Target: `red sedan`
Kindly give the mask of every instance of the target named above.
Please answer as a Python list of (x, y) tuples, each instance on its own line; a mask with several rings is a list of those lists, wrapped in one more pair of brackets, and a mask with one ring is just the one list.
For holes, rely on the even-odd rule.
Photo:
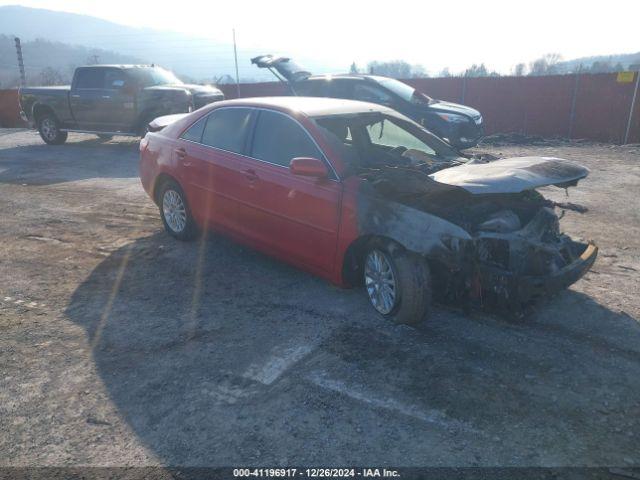
[(574, 186), (589, 170), (569, 161), (545, 157), (528, 157), (482, 162), (462, 158), (458, 152), (419, 125), (387, 107), (361, 102), (323, 98), (277, 97), (222, 101), (188, 114), (156, 119), (141, 144), (140, 176), (145, 189), (158, 206), (167, 233), (181, 240), (191, 239), (205, 229), (212, 229), (345, 287), (364, 283), (371, 304), (379, 313), (398, 322), (415, 323), (427, 316), (433, 290), (443, 297), (495, 303), (512, 309), (573, 283), (587, 271), (595, 259), (597, 247), (574, 241), (560, 232), (553, 206), (533, 189), (545, 185)]

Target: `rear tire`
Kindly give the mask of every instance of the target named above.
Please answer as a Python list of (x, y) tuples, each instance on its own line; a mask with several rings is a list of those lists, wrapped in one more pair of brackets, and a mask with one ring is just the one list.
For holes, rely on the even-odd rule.
[(181, 187), (173, 180), (168, 180), (161, 186), (158, 198), (160, 213), (165, 229), (169, 234), (178, 239), (184, 241), (188, 241), (193, 239), (198, 235), (198, 230), (189, 208), (186, 197)]
[(64, 144), (69, 134), (60, 130), (60, 123), (54, 114), (46, 112), (38, 120), (38, 130), (40, 135), (44, 142), (50, 145), (59, 145)]
[(422, 256), (408, 252), (398, 245), (391, 243), (375, 243), (370, 246), (365, 255), (363, 269), (364, 273), (365, 291), (372, 305), (383, 317), (400, 324), (417, 325), (427, 317), (430, 311), (432, 294), (430, 270), (426, 261)]

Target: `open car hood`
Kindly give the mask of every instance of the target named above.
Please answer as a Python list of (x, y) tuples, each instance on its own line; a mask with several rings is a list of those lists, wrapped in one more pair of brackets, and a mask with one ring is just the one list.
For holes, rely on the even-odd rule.
[(256, 65), (259, 68), (267, 68), (275, 75), (279, 74), (283, 79), (289, 82), (294, 82), (306, 79), (312, 74), (308, 71), (307, 71), (294, 62), (289, 58), (276, 56), (268, 54), (270, 55), (262, 55), (251, 59), (251, 63)]
[(524, 191), (550, 185), (565, 187), (576, 185), (579, 180), (587, 176), (589, 172), (587, 168), (567, 160), (551, 157), (535, 157), (531, 156), (501, 159), (485, 163), (472, 160), (466, 164), (441, 170), (430, 175), (432, 179), (440, 183), (461, 187), (473, 194), (517, 193)]

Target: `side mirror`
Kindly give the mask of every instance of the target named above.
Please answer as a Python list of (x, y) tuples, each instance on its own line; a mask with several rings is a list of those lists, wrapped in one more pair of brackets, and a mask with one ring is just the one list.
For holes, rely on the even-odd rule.
[(327, 178), (329, 173), (326, 164), (322, 161), (316, 158), (298, 157), (291, 160), (289, 168), (292, 174), (297, 175), (318, 178), (318, 179)]

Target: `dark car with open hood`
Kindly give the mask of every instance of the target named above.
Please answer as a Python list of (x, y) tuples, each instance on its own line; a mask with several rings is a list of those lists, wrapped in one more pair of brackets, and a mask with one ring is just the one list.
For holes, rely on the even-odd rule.
[(556, 204), (535, 191), (544, 186), (570, 187), (588, 175), (588, 169), (574, 162), (552, 157), (522, 157), (488, 161), (463, 158), (452, 147), (413, 121), (388, 107), (357, 101), (292, 96), (221, 101), (189, 114), (156, 119), (141, 144), (140, 177), (145, 189), (158, 206), (166, 231), (177, 239), (192, 239), (205, 228), (212, 228), (246, 244), (343, 286), (363, 285), (373, 308), (385, 317), (398, 322), (417, 323), (428, 315), (432, 295), (461, 304), (489, 305), (510, 312), (518, 312), (538, 298), (553, 294), (577, 281), (592, 266), (597, 254), (597, 246), (572, 239), (560, 230)]
[(109, 138), (114, 135), (136, 136), (145, 134), (149, 122), (158, 116), (192, 111), (210, 103), (224, 99), (224, 95), (219, 89), (209, 86), (185, 84), (171, 72), (154, 65), (93, 65), (76, 68), (71, 86), (35, 87), (22, 87), (19, 93), (22, 118), (38, 130), (43, 140), (48, 144), (61, 144), (66, 141), (68, 132), (94, 133), (103, 138)]
[(350, 99), (375, 103), (387, 106), (409, 117), (458, 149), (470, 148), (477, 145), (484, 135), (483, 120), (480, 112), (467, 106), (439, 100), (430, 97), (401, 81), (383, 76), (356, 74), (313, 75), (288, 58), (269, 55), (261, 55), (250, 61), (260, 68), (267, 68), (280, 80), (288, 84), (295, 95), (328, 97)]

